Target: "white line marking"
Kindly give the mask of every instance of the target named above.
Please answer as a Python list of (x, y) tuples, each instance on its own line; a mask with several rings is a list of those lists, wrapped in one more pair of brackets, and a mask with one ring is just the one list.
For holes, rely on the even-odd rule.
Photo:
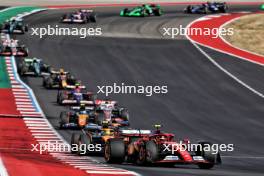
[(48, 127), (48, 125), (46, 124), (26, 124), (26, 126), (31, 127)]
[(30, 102), (16, 102), (17, 105), (34, 105)]
[(13, 92), (14, 95), (28, 95), (29, 96), (27, 92)]
[(27, 90), (25, 89), (11, 89), (15, 92), (27, 92)]
[[(200, 52), (211, 62), (218, 68), (230, 77), (241, 85), (262, 98), (264, 98), (264, 95), (253, 88), (245, 83), (241, 80), (228, 71), (219, 64), (211, 57), (197, 45), (195, 41), (193, 41), (187, 34), (186, 37)], [(187, 28), (191, 28), (189, 27), (196, 21), (191, 22), (188, 26), (187, 24)], [(202, 46), (204, 46), (203, 44)], [(207, 47), (206, 45), (205, 47)]]
[[(220, 49), (214, 48), (208, 45), (201, 43), (197, 41), (195, 41), (188, 37), (190, 36), (186, 35), (184, 36), (186, 36), (188, 40), (192, 41), (192, 43), (197, 43), (202, 46), (206, 47), (219, 52), (230, 55), (231, 56), (236, 57), (243, 60), (256, 64), (262, 66), (264, 66), (264, 64), (254, 61), (248, 59), (244, 57), (240, 56), (237, 55), (229, 52), (224, 51)], [(189, 24), (188, 24), (186, 28), (190, 28), (190, 26), (194, 23), (199, 21), (203, 21), (203, 19), (201, 19), (205, 17), (201, 17), (202, 18), (199, 18), (195, 20)]]
[(203, 55), (207, 57), (208, 60), (209, 58), (209, 62), (210, 61), (217, 67), (226, 74), (234, 80), (255, 94), (261, 97), (262, 98), (264, 98), (264, 95), (253, 88), (247, 84), (245, 83), (241, 80), (228, 71), (220, 65), (211, 57), (205, 52), (196, 44), (192, 42), (192, 43)]
[(27, 98), (28, 100), (29, 96), (27, 95), (14, 95), (15, 98)]
[(43, 118), (41, 115), (37, 114), (22, 114), (23, 117), (34, 117)]
[(56, 135), (55, 137), (53, 136), (34, 136), (34, 138), (39, 139), (59, 139)]
[(25, 117), (22, 119), (26, 120), (35, 121), (33, 120), (39, 121), (41, 119), (45, 120), (42, 118), (29, 118)]
[(46, 124), (46, 122), (42, 120), (43, 121), (23, 121), (27, 124)]
[(57, 143), (62, 142), (64, 141), (60, 140), (53, 140), (41, 139), (40, 139), (35, 139), (39, 142), (43, 142), (47, 143), (50, 142), (51, 144), (52, 141), (56, 142), (57, 141)]
[(20, 113), (24, 116), (40, 116), (42, 115), (38, 112), (28, 112), (20, 111)]
[(46, 133), (50, 133), (54, 132), (50, 129), (51, 130), (30, 130), (32, 134), (33, 133), (43, 133), (41, 134)]
[(20, 102), (31, 102), (31, 99), (26, 98), (20, 99), (22, 98), (15, 98), (15, 101)]
[(17, 108), (17, 110), (22, 111), (36, 111), (35, 108)]
[(17, 108), (36, 108), (32, 105), (17, 105)]
[(55, 136), (55, 134), (51, 132), (49, 133), (32, 133), (33, 136)]
[(8, 176), (7, 170), (6, 169), (0, 156), (0, 176)]
[(31, 126), (27, 128), (36, 130), (37, 129), (44, 130), (51, 129), (48, 127), (33, 127)]
[(11, 82), (10, 80), (11, 84), (20, 84), (16, 81), (11, 80)]

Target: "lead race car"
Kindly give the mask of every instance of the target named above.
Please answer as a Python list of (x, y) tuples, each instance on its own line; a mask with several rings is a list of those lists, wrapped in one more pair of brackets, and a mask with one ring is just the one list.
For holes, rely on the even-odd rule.
[(185, 13), (195, 14), (199, 14), (216, 13), (226, 13), (228, 9), (228, 7), (226, 3), (224, 2), (209, 2), (199, 5), (188, 5), (184, 10)]
[(28, 25), (24, 24), (24, 22), (22, 18), (17, 18), (15, 17), (11, 19), (6, 21), (4, 24), (0, 26), (0, 32), (11, 34), (23, 34), (28, 31)]
[(17, 56), (24, 57), (28, 56), (28, 48), (25, 47), (25, 45), (20, 45), (20, 43), (16, 40), (10, 39), (12, 40), (9, 40), (1, 41), (0, 48), (0, 55), (3, 56)]
[(26, 75), (41, 76), (48, 75), (52, 70), (50, 66), (44, 63), (42, 59), (36, 58), (24, 58), (19, 60), (18, 59), (17, 65), (18, 73), (22, 76)]
[(106, 162), (111, 163), (121, 163), (125, 162), (135, 163), (139, 165), (153, 165), (160, 164), (169, 166), (173, 166), (178, 163), (179, 164), (194, 164), (198, 165), (202, 169), (211, 169), (216, 164), (221, 164), (221, 158), (219, 152), (212, 151), (212, 144), (208, 142), (199, 142), (198, 144), (197, 150), (192, 151), (194, 150), (183, 148), (183, 146), (191, 143), (187, 140), (184, 140), (184, 143), (180, 143), (174, 140), (174, 135), (170, 133), (164, 133), (159, 130), (160, 125), (154, 125), (157, 129), (154, 131), (147, 131), (142, 132), (142, 130), (124, 130), (121, 135), (117, 136), (113, 138), (109, 139), (105, 145), (105, 150), (104, 155)]
[(126, 9), (121, 10), (120, 15), (120, 16), (125, 17), (138, 17), (155, 16), (159, 16), (163, 15), (163, 11), (160, 6), (161, 5), (149, 4), (144, 4), (141, 6), (139, 6), (132, 9), (124, 8)]
[(90, 22), (96, 22), (96, 15), (93, 10), (90, 10), (82, 9), (80, 10), (79, 10), (75, 12), (67, 14), (64, 14), (61, 18), (61, 22), (64, 23), (82, 23), (84, 24)]

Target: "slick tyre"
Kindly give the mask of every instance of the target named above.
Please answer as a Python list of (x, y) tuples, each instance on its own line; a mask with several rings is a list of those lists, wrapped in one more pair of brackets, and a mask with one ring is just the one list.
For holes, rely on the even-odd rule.
[(120, 115), (122, 118), (123, 119), (126, 121), (129, 121), (129, 113), (127, 109), (123, 109), (120, 111)]
[(28, 68), (25, 64), (24, 62), (19, 62), (18, 65), (18, 71), (19, 75), (23, 76), (26, 72), (27, 72)]
[(161, 9), (155, 9), (153, 12), (155, 16), (161, 16), (162, 14)]
[(104, 114), (100, 113), (98, 113), (98, 115), (96, 117), (96, 124), (99, 124), (97, 125), (102, 126), (103, 124), (104, 118), (105, 120)]
[[(200, 143), (202, 147), (201, 147), (199, 151), (198, 151), (195, 153), (199, 156), (201, 156), (209, 163), (199, 163), (198, 166), (200, 169), (209, 169), (213, 168), (217, 160), (217, 155), (219, 155), (219, 153), (217, 153), (215, 154), (211, 147), (212, 145), (211, 143), (207, 142), (199, 142), (199, 145)], [(210, 146), (210, 149), (208, 150), (208, 146)], [(207, 150), (205, 150), (206, 148)]]
[(146, 150), (145, 145), (141, 145), (139, 148), (138, 157), (137, 156), (136, 164), (142, 166), (147, 164), (146, 157)]
[(48, 77), (46, 81), (46, 88), (51, 89), (53, 85), (53, 81), (52, 78)]
[(67, 112), (63, 111), (62, 113), (61, 111), (60, 118), (60, 128), (64, 128), (63, 127), (64, 124), (68, 124), (69, 122), (69, 118), (67, 114)]
[(73, 133), (71, 137), (71, 153), (74, 154), (78, 153), (79, 146), (80, 134), (74, 133)]
[(89, 150), (89, 146), (93, 143), (92, 142), (90, 137), (83, 134), (81, 134), (80, 137), (79, 144), (80, 144), (79, 148), (78, 155), (90, 155), (92, 151)]
[(47, 83), (47, 77), (43, 77), (43, 82), (42, 83), (43, 87), (46, 87)]
[(159, 158), (159, 154), (158, 147), (154, 141), (147, 141), (146, 144), (146, 162), (149, 164), (154, 164)]
[(105, 146), (104, 155), (104, 157), (107, 163), (118, 164), (120, 164), (124, 162), (125, 156), (125, 145), (123, 139), (112, 138), (114, 139), (109, 139)]
[(90, 22), (96, 23), (96, 14), (91, 14), (90, 18), (89, 16)]

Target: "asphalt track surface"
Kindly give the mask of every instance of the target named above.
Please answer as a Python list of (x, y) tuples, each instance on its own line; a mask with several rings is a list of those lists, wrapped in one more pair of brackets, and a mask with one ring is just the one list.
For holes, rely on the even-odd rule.
[[(159, 123), (163, 125), (165, 131), (175, 133), (178, 139), (187, 137), (193, 141), (206, 140), (216, 143), (234, 143), (235, 152), (223, 152), (223, 164), (211, 170), (201, 170), (194, 166), (175, 166), (175, 168), (151, 167), (140, 167), (132, 165), (117, 165), (121, 167), (146, 175), (156, 176), (161, 175), (188, 175), (243, 176), (247, 175), (252, 176), (263, 175), (264, 171), (263, 165), (264, 157), (263, 147), (264, 143), (264, 122), (263, 118), (264, 110), (263, 104), (264, 100), (236, 82), (217, 68), (187, 40), (182, 37), (172, 40), (157, 38), (163, 38), (159, 32), (161, 27), (174, 27), (187, 24), (201, 15), (186, 15), (181, 12), (182, 6), (172, 7), (164, 7), (166, 13), (163, 17), (143, 18), (123, 18), (118, 16), (119, 8), (97, 8), (99, 22), (95, 25), (102, 28), (106, 35), (101, 37), (89, 37), (83, 40), (73, 36), (47, 36), (41, 39), (29, 33), (23, 36), (17, 36), (29, 47), (31, 55), (42, 58), (48, 63), (57, 68), (63, 67), (71, 72), (83, 82), (90, 90), (97, 91), (97, 85), (111, 85), (115, 82), (120, 84), (123, 82), (127, 85), (168, 85), (168, 94), (151, 96), (118, 94), (109, 96), (118, 101), (120, 105), (124, 105), (130, 110), (132, 127), (148, 129), (154, 124)], [(235, 75), (258, 90), (263, 92), (263, 67), (203, 48), (218, 62)], [(73, 130), (58, 130), (59, 112), (68, 108), (56, 106), (56, 90), (47, 90), (42, 87), (42, 79), (30, 77), (24, 79), (35, 92), (40, 105), (51, 123), (65, 139), (69, 142)], [(54, 10), (44, 12), (31, 16), (26, 19), (31, 27), (40, 27), (58, 24), (58, 20), (65, 10)], [(229, 9), (233, 11), (256, 10), (255, 6), (233, 6)], [(95, 27), (94, 24), (88, 24), (87, 27)], [(97, 157), (99, 161), (104, 162), (103, 158)], [(84, 25), (72, 25), (82, 27)]]

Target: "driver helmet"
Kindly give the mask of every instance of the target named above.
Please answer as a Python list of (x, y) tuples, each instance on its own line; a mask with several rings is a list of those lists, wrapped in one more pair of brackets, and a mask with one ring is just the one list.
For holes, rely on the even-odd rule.
[(81, 104), (80, 106), (80, 110), (83, 111), (85, 111), (86, 110), (85, 105), (86, 104)]
[(111, 135), (112, 133), (111, 129), (107, 128), (108, 129), (104, 129), (104, 134), (107, 135)]
[(166, 137), (165, 136), (161, 136), (160, 139), (160, 141), (165, 141), (166, 139)]
[(64, 69), (61, 68), (59, 71), (60, 73), (60, 75), (64, 75), (65, 74)]
[(80, 87), (80, 83), (76, 83), (75, 85), (75, 89), (81, 88)]
[(37, 58), (35, 56), (33, 59), (33, 63), (36, 63), (37, 62)]

